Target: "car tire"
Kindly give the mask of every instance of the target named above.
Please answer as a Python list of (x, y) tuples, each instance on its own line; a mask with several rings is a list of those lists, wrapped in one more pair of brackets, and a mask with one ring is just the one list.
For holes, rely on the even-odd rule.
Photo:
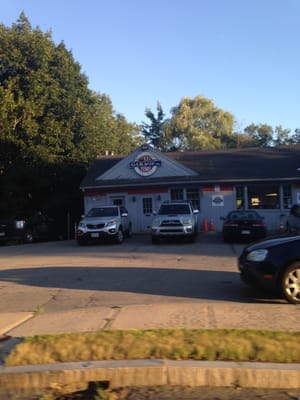
[(151, 238), (152, 244), (158, 244), (160, 241), (159, 237), (157, 236), (152, 236)]
[(115, 241), (117, 244), (121, 244), (123, 242), (124, 238), (124, 236), (122, 228), (120, 227), (115, 237)]
[(188, 242), (191, 243), (195, 243), (196, 239), (196, 237), (193, 233), (192, 235), (188, 236)]
[(300, 262), (295, 262), (286, 268), (282, 276), (281, 281), (281, 288), (283, 295), (288, 302), (292, 304), (300, 304)]
[(231, 242), (227, 236), (223, 236), (223, 242), (226, 243), (230, 243)]
[(23, 242), (28, 244), (33, 242), (33, 234), (31, 230), (26, 230), (28, 231), (25, 231), (23, 238)]
[(128, 238), (132, 237), (132, 227), (131, 222), (126, 233), (126, 235)]
[(77, 242), (79, 246), (83, 246), (87, 244), (87, 241), (83, 239), (77, 239)]

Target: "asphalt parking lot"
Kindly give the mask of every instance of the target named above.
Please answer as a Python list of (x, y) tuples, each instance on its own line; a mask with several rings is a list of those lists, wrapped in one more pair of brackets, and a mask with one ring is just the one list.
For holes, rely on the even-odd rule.
[(152, 246), (149, 236), (137, 236), (125, 241), (122, 245), (103, 244), (80, 247), (75, 241), (53, 242), (1, 247), (0, 252), (0, 282), (1, 286), (0, 321), (0, 333), (21, 336), (69, 331), (92, 331), (100, 329), (143, 329), (163, 327), (210, 328), (239, 328), (299, 330), (299, 307), (288, 304), (284, 300), (273, 295), (247, 287), (241, 282), (237, 268), (237, 258), (244, 244), (224, 244), (218, 234), (203, 234), (198, 237), (196, 243), (164, 243)]

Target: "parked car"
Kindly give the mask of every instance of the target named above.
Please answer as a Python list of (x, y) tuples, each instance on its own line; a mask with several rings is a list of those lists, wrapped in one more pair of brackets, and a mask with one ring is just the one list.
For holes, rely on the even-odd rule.
[(162, 238), (179, 237), (186, 238), (193, 243), (198, 232), (198, 220), (197, 215), (200, 210), (194, 209), (191, 201), (164, 201), (161, 205), (152, 222), (151, 231), (152, 239), (152, 243), (158, 243)]
[(283, 295), (289, 303), (300, 304), (300, 235), (295, 236), (289, 236), (272, 238), (255, 243), (244, 248), (238, 260), (238, 266), (241, 278), (246, 284), (257, 286), (261, 286), (265, 288), (275, 290)]
[(265, 238), (267, 233), (266, 226), (264, 222), (264, 218), (258, 212), (254, 210), (236, 210), (228, 213), (226, 217), (221, 217), (222, 221), (223, 219), (222, 235), (224, 242), (247, 241), (247, 242), (252, 241), (259, 239)]
[(300, 205), (296, 204), (291, 207), (290, 213), (287, 219), (287, 231), (294, 234), (300, 234)]
[(38, 212), (33, 215), (29, 216), (20, 216), (4, 217), (0, 218), (0, 243), (5, 244), (11, 242), (31, 243), (35, 241), (51, 240), (55, 238), (54, 220), (50, 218), (40, 212)]
[(112, 205), (110, 206), (103, 206), (90, 209), (86, 215), (81, 220), (78, 225), (77, 234), (77, 241), (79, 245), (84, 245), (90, 242), (94, 242), (108, 239), (117, 243), (123, 243), (124, 236), (131, 237), (132, 229), (132, 224), (127, 209), (122, 206)]

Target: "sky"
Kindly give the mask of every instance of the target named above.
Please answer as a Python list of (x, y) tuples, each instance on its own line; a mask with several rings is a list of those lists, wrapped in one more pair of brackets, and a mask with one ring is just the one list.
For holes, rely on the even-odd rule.
[(81, 65), (81, 70), (88, 78), (90, 87), (94, 92), (107, 94), (111, 100), (115, 112), (124, 115), (128, 122), (150, 122), (145, 115), (145, 109), (150, 108), (155, 114), (158, 101), (168, 119), (171, 109), (179, 104), (183, 97), (203, 96), (212, 100), (216, 107), (233, 114), (237, 129), (241, 131), (249, 124), (268, 124), (274, 128), (279, 125), (292, 131), (300, 127), (300, 50), (300, 0), (61, 0), (0, 0), (0, 23), (8, 27), (15, 23), (23, 10), (33, 29), (39, 27), (43, 32), (51, 31), (53, 41), (57, 44), (63, 41), (67, 49), (71, 51), (75, 61)]

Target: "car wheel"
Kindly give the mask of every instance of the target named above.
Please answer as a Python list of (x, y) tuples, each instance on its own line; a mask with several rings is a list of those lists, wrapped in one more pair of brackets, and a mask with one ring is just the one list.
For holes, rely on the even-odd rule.
[(152, 236), (151, 238), (152, 244), (158, 244), (160, 240), (159, 237), (155, 236)]
[(227, 237), (229, 236), (223, 236), (223, 242), (226, 243), (231, 243), (231, 240)]
[(126, 235), (128, 238), (132, 237), (132, 225), (130, 224), (126, 233)]
[(83, 239), (77, 239), (77, 242), (79, 246), (83, 246), (87, 244), (87, 241)]
[(282, 291), (284, 296), (289, 303), (296, 304), (300, 304), (300, 262), (296, 262), (292, 264), (285, 270), (283, 275), (281, 285), (282, 283)]
[(32, 232), (28, 230), (29, 231), (25, 231), (23, 239), (24, 243), (32, 243), (33, 241), (33, 234)]
[(194, 235), (190, 235), (188, 238), (188, 242), (190, 243), (194, 243), (196, 239), (195, 235), (193, 234)]
[(121, 244), (123, 241), (124, 237), (122, 228), (119, 228), (119, 229), (116, 235), (115, 240), (116, 243)]

